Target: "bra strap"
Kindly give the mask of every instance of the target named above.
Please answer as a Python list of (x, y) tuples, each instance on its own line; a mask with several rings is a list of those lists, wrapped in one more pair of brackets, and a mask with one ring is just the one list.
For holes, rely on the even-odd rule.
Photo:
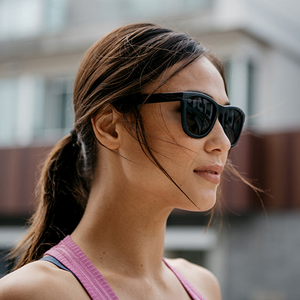
[(80, 281), (76, 275), (70, 270), (61, 263), (60, 261), (53, 257), (48, 255), (45, 256), (40, 259), (40, 261), (46, 261), (50, 262), (55, 265), (59, 268), (69, 272), (78, 280), (81, 285), (82, 285)]

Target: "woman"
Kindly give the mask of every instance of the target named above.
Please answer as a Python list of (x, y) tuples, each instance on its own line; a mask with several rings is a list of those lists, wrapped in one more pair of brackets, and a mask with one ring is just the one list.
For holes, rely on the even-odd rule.
[(134, 24), (119, 28), (103, 38), (88, 50), (79, 69), (75, 82), (74, 95), (75, 122), (73, 131), (56, 145), (45, 163), (38, 188), (39, 206), (32, 220), (30, 231), (15, 253), (22, 255), (15, 271), (0, 281), (0, 299), (173, 299), (198, 299), (217, 300), (222, 298), (218, 281), (209, 271), (183, 260), (163, 259), (164, 239), (167, 218), (174, 208), (192, 211), (207, 211), (214, 207), (216, 200), (216, 192), (231, 147), (235, 145), (241, 132), (245, 114), (238, 108), (229, 106), (222, 66), (217, 59), (192, 38), (185, 34), (151, 24)]

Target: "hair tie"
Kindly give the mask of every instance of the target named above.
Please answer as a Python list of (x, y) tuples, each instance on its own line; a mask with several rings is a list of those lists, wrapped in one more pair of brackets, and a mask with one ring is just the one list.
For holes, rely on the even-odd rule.
[(72, 142), (74, 147), (79, 145), (78, 136), (76, 131), (74, 128), (70, 131), (71, 139), (72, 137)]

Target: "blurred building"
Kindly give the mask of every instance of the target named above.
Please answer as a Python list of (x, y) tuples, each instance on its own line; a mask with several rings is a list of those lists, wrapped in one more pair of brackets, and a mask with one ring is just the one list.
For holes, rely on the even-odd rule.
[[(224, 300), (283, 300), (299, 298), (300, 286), (297, 282), (300, 277), (300, 260), (297, 250), (300, 243), (300, 174), (300, 100), (300, 3), (292, 0), (164, 0), (85, 0), (0, 0), (0, 247), (5, 253), (24, 230), (25, 221), (34, 209), (34, 187), (39, 164), (51, 146), (71, 130), (73, 121), (72, 98), (73, 80), (84, 52), (104, 34), (122, 25), (133, 22), (154, 22), (187, 32), (207, 45), (225, 61), (230, 99), (233, 104), (242, 107), (247, 115), (246, 131), (237, 147), (232, 150), (231, 157), (240, 172), (257, 181), (268, 192), (260, 195), (266, 208), (266, 216), (257, 195), (248, 187), (228, 174), (224, 175), (223, 195), (221, 201), (223, 208), (223, 223), (220, 233), (218, 226), (213, 224), (205, 235), (204, 232), (208, 217), (202, 214), (175, 212), (169, 219), (166, 242), (166, 256), (181, 255), (212, 270), (221, 281)], [(7, 268), (4, 262), (0, 265), (0, 277)]]

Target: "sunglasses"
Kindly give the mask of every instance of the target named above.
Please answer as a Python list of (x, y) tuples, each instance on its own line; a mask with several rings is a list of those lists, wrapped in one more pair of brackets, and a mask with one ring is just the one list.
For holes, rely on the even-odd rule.
[(149, 95), (142, 95), (146, 98), (146, 103), (156, 103), (177, 101), (181, 101), (181, 114), (182, 128), (187, 135), (194, 138), (202, 138), (208, 135), (214, 126), (217, 120), (218, 119), (223, 129), (231, 144), (231, 147), (235, 146), (241, 134), (245, 118), (245, 114), (240, 108), (228, 105), (224, 106), (220, 105), (210, 97), (204, 94), (196, 92), (181, 92), (177, 93), (161, 93)]

